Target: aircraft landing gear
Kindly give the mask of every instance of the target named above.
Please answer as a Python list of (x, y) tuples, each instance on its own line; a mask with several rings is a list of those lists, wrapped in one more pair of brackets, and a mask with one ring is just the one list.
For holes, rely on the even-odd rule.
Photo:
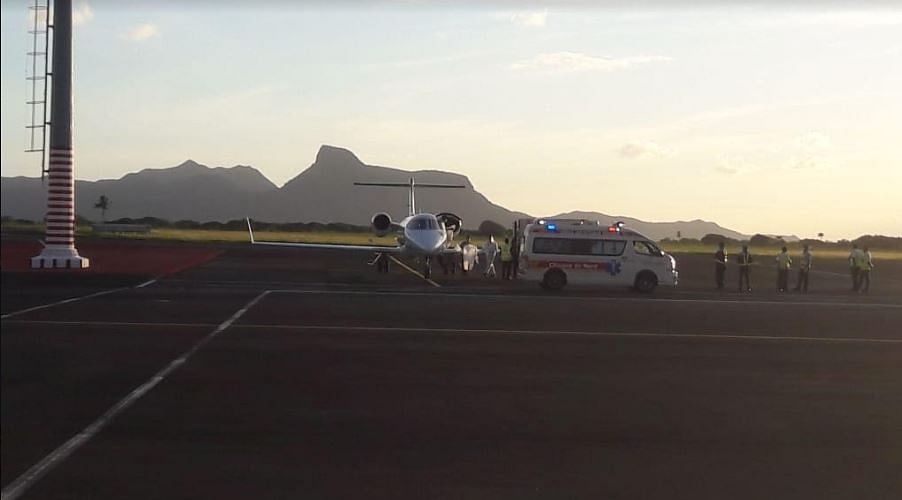
[(424, 260), (424, 268), (423, 275), (426, 279), (430, 279), (431, 277), (431, 258), (427, 256)]

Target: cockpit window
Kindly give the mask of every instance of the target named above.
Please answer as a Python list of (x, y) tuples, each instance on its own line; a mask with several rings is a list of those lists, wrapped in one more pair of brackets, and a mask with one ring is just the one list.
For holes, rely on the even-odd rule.
[(439, 227), (436, 219), (432, 217), (416, 217), (411, 220), (408, 224), (408, 228), (415, 230), (430, 230), (439, 229)]

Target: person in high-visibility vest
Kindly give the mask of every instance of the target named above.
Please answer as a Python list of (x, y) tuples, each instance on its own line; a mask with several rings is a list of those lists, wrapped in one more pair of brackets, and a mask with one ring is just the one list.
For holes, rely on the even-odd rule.
[(512, 270), (513, 258), (509, 238), (505, 238), (499, 249), (502, 265), (502, 278), (508, 280), (512, 280)]
[(776, 258), (777, 266), (777, 288), (778, 292), (785, 292), (788, 287), (788, 278), (792, 263), (792, 260), (788, 253), (787, 247), (783, 246), (780, 254), (778, 254)]
[(848, 258), (850, 267), (850, 271), (852, 279), (852, 291), (858, 292), (861, 284), (860, 273), (865, 256), (863, 251), (859, 249), (857, 244), (853, 244), (851, 251)]
[(715, 281), (717, 289), (721, 291), (724, 287), (724, 284), (726, 265), (728, 258), (724, 242), (720, 242), (714, 256), (715, 260)]
[[(744, 291), (750, 292), (752, 291), (750, 283), (750, 268), (753, 261), (752, 255), (750, 253), (747, 245), (743, 245), (742, 250), (737, 257), (737, 261), (739, 268), (739, 292), (741, 293)], [(745, 283), (745, 289), (743, 286)]]
[(859, 278), (860, 290), (865, 293), (869, 293), (870, 279), (870, 273), (874, 266), (872, 255), (868, 247), (864, 247), (859, 263)]
[(793, 290), (798, 292), (807, 293), (808, 291), (809, 274), (812, 266), (812, 256), (809, 245), (805, 243), (799, 265), (799, 269), (796, 286)]

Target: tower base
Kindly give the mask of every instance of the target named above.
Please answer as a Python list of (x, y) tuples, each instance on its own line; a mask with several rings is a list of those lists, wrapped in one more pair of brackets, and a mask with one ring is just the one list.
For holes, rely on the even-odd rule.
[(84, 269), (89, 268), (90, 262), (88, 258), (82, 257), (78, 254), (77, 250), (73, 248), (57, 248), (45, 247), (40, 255), (31, 258), (31, 268), (36, 269), (46, 268), (79, 269)]

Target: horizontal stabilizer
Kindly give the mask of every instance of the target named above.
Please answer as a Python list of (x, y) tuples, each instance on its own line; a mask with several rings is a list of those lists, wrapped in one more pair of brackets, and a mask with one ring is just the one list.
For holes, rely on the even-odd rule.
[[(354, 185), (359, 186), (369, 186), (392, 187), (411, 187), (411, 183), (387, 183), (365, 182), (355, 182)], [(465, 185), (434, 184), (422, 184), (418, 183), (413, 185), (414, 187), (437, 188), (466, 188)]]
[(415, 190), (416, 187), (432, 188), (467, 188), (463, 185), (431, 184), (418, 184), (412, 176), (407, 183), (391, 182), (355, 182), (354, 185), (359, 186), (401, 187), (405, 187), (409, 189), (408, 200), (408, 216), (412, 216), (416, 213)]

